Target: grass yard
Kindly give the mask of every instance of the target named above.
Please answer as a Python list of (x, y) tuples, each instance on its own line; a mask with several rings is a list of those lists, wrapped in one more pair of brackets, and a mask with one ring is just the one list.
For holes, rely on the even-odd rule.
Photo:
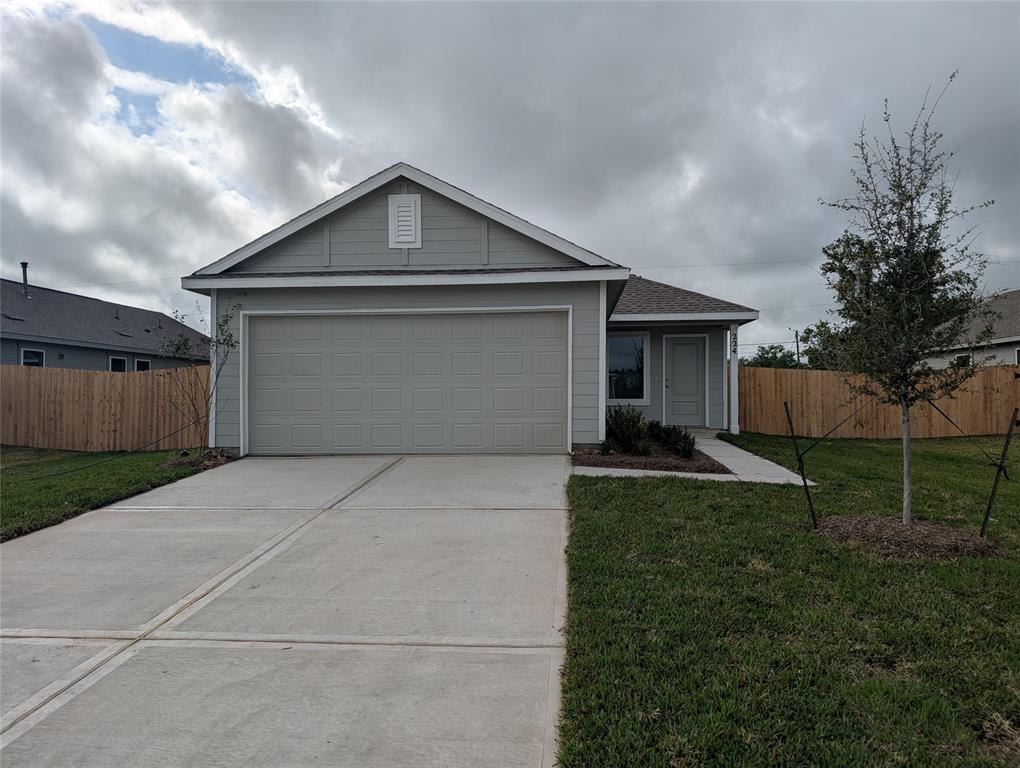
[[(801, 487), (668, 479), (572, 477), (568, 489), (573, 512), (568, 556), (570, 601), (559, 756), (565, 766), (1017, 766), (1020, 760), (1020, 445), (1015, 445), (1009, 465), (1012, 482), (1002, 482), (990, 537), (1001, 549), (1000, 558), (910, 562), (892, 560), (812, 535)], [(827, 440), (806, 458), (819, 514), (899, 515), (901, 462), (899, 441)], [(963, 439), (914, 441), (914, 516), (978, 531), (995, 468)], [(734, 443), (794, 469), (787, 439), (743, 434)], [(981, 438), (979, 443), (997, 457), (1001, 438)]]
[(199, 467), (191, 466), (166, 467), (161, 465), (179, 455), (179, 450), (136, 453), (89, 469), (40, 480), (34, 478), (90, 464), (118, 454), (114, 453), (81, 453), (17, 447), (3, 447), (0, 451), (0, 540), (7, 540), (63, 521), (87, 511), (162, 485), (201, 471)]

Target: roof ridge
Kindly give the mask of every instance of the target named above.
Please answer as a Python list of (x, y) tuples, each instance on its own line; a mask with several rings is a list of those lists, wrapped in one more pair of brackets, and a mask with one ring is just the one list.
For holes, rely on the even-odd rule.
[[(53, 288), (32, 283), (28, 283), (28, 287), (32, 289), (57, 293), (81, 299), (143, 312), (160, 315), (176, 322), (180, 322), (176, 319), (162, 311), (149, 309), (133, 305), (114, 302), (87, 295), (66, 290)], [(24, 283), (19, 280), (14, 280), (7, 278), (0, 278), (0, 282), (5, 282), (20, 288)]]

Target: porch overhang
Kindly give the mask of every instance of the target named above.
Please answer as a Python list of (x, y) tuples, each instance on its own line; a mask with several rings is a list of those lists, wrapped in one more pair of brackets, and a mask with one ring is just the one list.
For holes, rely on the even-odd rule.
[(699, 312), (667, 313), (613, 313), (609, 319), (609, 323), (637, 323), (652, 324), (667, 323), (734, 324), (741, 325), (758, 319), (759, 315), (757, 310), (741, 311)]

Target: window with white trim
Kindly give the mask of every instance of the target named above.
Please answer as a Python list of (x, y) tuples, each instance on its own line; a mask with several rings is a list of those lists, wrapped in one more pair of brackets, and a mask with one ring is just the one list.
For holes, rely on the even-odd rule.
[(137, 372), (148, 371), (151, 369), (151, 364), (150, 360), (146, 359), (135, 359), (135, 366), (134, 370)]
[(123, 357), (111, 356), (109, 359), (109, 371), (114, 372), (127, 372), (127, 358)]
[(21, 348), (21, 365), (31, 367), (45, 367), (45, 350)]
[(971, 354), (959, 354), (955, 356), (955, 364), (962, 366), (969, 366), (971, 363)]
[(389, 248), (422, 248), (421, 227), (421, 194), (395, 194), (389, 196)]
[(1016, 365), (1020, 365), (1020, 347), (1019, 347), (1015, 349), (1015, 363)]
[(606, 342), (607, 368), (607, 402), (612, 405), (647, 405), (650, 401), (650, 376), (647, 369), (648, 352), (651, 348), (650, 334), (641, 332), (615, 332), (607, 335)]

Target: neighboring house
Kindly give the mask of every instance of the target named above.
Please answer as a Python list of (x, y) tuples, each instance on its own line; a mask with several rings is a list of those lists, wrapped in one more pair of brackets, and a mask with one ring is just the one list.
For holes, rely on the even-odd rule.
[(206, 336), (161, 313), (113, 303), (75, 294), (28, 284), (26, 279), (20, 282), (3, 279), (0, 283), (0, 358), (3, 364), (110, 371), (138, 371), (179, 366), (193, 361), (162, 357), (163, 342), (183, 333), (191, 337), (201, 354), (194, 361), (208, 361), (208, 340)]
[(224, 364), (215, 393), (216, 415), (210, 436), (211, 444), (245, 454), (560, 452), (604, 439), (606, 407), (627, 403), (664, 422), (737, 431), (737, 375), (735, 350), (738, 326), (758, 317), (753, 309), (630, 275), (631, 271), (402, 162), (389, 168), (185, 278), (183, 287), (211, 297), (214, 318), (229, 312), (240, 347)]
[[(998, 315), (993, 324), (992, 336), (986, 344), (976, 348), (972, 343), (963, 344), (931, 359), (934, 365), (946, 366), (957, 360), (969, 363), (971, 359), (981, 361), (983, 365), (1020, 365), (1020, 288), (1000, 293), (990, 301), (991, 308)], [(964, 334), (964, 338), (972, 339), (979, 333), (981, 324), (976, 323)]]

